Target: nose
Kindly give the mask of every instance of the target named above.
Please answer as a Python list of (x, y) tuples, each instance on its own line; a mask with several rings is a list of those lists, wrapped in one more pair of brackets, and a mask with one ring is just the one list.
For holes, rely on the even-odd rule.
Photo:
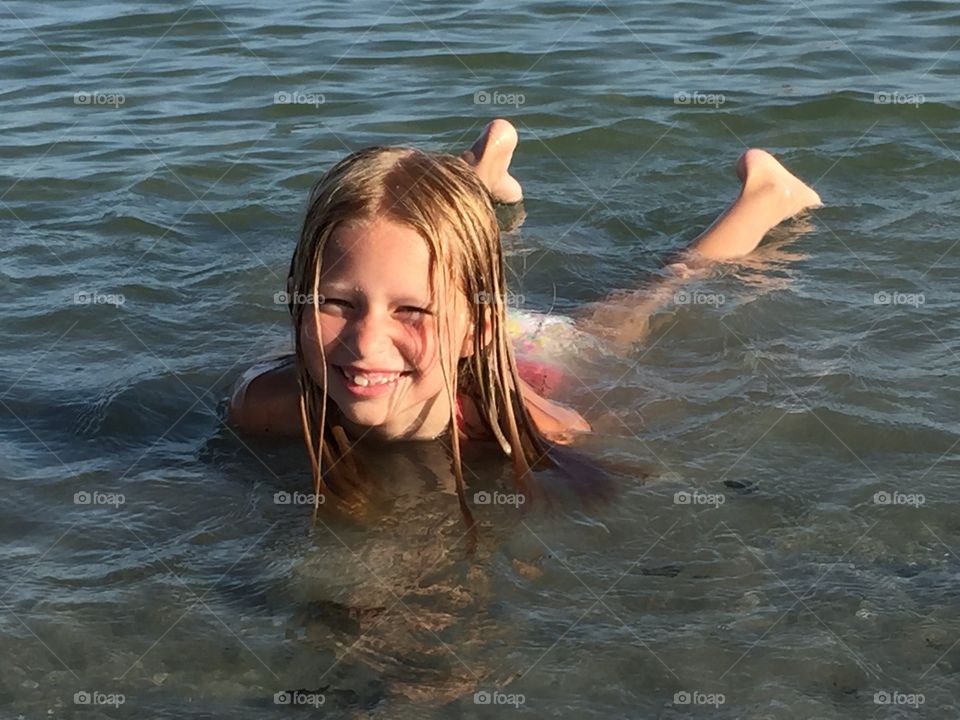
[(360, 315), (354, 318), (350, 325), (350, 329), (347, 346), (355, 354), (357, 359), (380, 357), (390, 342), (387, 319), (375, 310), (367, 309)]

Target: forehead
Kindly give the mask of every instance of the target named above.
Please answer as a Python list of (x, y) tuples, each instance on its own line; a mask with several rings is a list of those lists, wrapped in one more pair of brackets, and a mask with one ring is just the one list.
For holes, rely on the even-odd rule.
[(323, 254), (322, 277), (323, 282), (346, 283), (365, 292), (386, 288), (410, 294), (429, 292), (431, 285), (432, 256), (427, 241), (413, 228), (385, 218), (377, 218), (365, 222), (339, 224), (325, 245)]
[(354, 261), (364, 255), (375, 255), (383, 259), (390, 258), (394, 260), (403, 259), (412, 264), (421, 264), (429, 266), (430, 254), (428, 243), (412, 228), (385, 218), (377, 218), (366, 222), (346, 223), (339, 224), (326, 244), (324, 256), (347, 261)]

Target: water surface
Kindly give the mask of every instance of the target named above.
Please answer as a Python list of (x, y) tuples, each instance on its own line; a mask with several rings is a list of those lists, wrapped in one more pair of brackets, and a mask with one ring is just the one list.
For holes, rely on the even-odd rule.
[[(288, 718), (274, 693), (302, 688), (332, 717), (576, 717), (873, 718), (947, 715), (958, 687), (957, 365), (960, 340), (957, 236), (957, 7), (935, 1), (444, 4), (423, 3), (61, 2), (49, 7), (17, 0), (3, 3), (0, 228), (3, 234), (2, 416), (5, 502), (0, 505), (0, 716), (9, 717)], [(310, 182), (349, 150), (381, 142), (460, 152), (492, 116), (509, 117), (522, 134), (514, 168), (527, 193), (525, 225), (505, 238), (516, 289), (529, 309), (565, 312), (648, 280), (662, 256), (696, 236), (736, 194), (733, 163), (746, 146), (767, 147), (816, 187), (828, 205), (810, 220), (779, 227), (754, 255), (696, 282), (723, 303), (665, 306), (647, 340), (623, 355), (579, 358), (563, 399), (579, 408), (598, 430), (580, 448), (619, 469), (615, 501), (522, 516), (507, 506), (477, 509), (482, 531), (470, 557), (442, 451), (432, 447), (399, 449), (384, 458), (383, 484), (362, 521), (330, 520), (310, 532), (308, 509), (275, 503), (275, 493), (310, 490), (301, 444), (265, 444), (237, 436), (218, 419), (228, 387), (246, 366), (289, 341), (286, 309), (277, 304)], [(503, 470), (475, 458), (475, 488), (496, 488)]]

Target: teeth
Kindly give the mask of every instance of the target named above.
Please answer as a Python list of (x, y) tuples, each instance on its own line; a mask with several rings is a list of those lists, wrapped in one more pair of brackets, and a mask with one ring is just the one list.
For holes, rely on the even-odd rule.
[(359, 386), (364, 387), (375, 385), (379, 385), (392, 382), (396, 380), (400, 377), (400, 373), (384, 374), (354, 374), (344, 368), (344, 373), (350, 381)]

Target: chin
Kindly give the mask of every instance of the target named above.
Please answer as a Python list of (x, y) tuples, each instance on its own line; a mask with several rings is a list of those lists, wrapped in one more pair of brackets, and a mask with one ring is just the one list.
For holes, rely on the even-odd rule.
[(377, 408), (357, 406), (360, 405), (354, 401), (345, 403), (334, 398), (341, 415), (350, 422), (356, 425), (366, 428), (373, 428), (384, 424), (386, 419), (382, 410)]

